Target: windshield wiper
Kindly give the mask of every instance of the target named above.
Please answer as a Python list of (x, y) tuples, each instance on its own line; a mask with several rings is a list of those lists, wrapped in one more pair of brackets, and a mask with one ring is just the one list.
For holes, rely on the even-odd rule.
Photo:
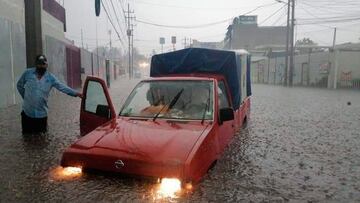
[(208, 98), (203, 112), (201, 124), (203, 124), (205, 119), (206, 111), (208, 111), (210, 100), (210, 87), (208, 90)]
[(171, 101), (170, 104), (164, 105), (164, 107), (162, 107), (160, 111), (154, 116), (153, 121), (155, 121), (159, 115), (167, 105), (169, 105), (168, 110), (172, 110), (171, 109), (176, 103), (180, 97), (184, 90), (184, 88), (182, 88), (175, 96)]

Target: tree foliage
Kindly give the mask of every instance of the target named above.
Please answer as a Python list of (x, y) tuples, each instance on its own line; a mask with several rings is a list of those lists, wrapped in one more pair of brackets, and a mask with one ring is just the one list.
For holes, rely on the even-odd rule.
[(305, 45), (306, 47), (306, 45), (311, 46), (315, 46), (318, 44), (316, 43), (312, 40), (309, 38), (302, 38), (304, 39), (297, 40), (295, 44), (297, 46)]

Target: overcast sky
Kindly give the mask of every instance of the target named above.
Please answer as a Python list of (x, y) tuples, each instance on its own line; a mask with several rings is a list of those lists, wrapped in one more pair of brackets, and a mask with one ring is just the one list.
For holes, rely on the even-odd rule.
[[(147, 55), (151, 53), (154, 48), (159, 53), (161, 49), (159, 42), (159, 37), (166, 37), (165, 51), (171, 48), (170, 40), (172, 36), (177, 36), (177, 41), (176, 48), (179, 49), (183, 47), (183, 39), (186, 37), (203, 41), (221, 41), (224, 37), (227, 26), (232, 22), (227, 19), (244, 14), (260, 6), (264, 6), (251, 13), (251, 15), (258, 15), (258, 23), (262, 26), (276, 26), (285, 25), (286, 21), (286, 8), (285, 4), (276, 2), (275, 0), (102, 0), (105, 6), (106, 6), (114, 24), (120, 35), (123, 44), (119, 41), (115, 31), (112, 27), (102, 7), (100, 17), (95, 17), (94, 0), (64, 0), (64, 5), (66, 10), (67, 30), (66, 34), (67, 38), (75, 41), (78, 46), (82, 46), (81, 41), (81, 29), (83, 30), (84, 46), (92, 49), (96, 47), (96, 24), (98, 28), (98, 45), (108, 45), (109, 41), (109, 30), (112, 30), (113, 46), (122, 47), (127, 46), (126, 32), (125, 27), (123, 7), (126, 11), (128, 2), (132, 11), (133, 10), (137, 20), (164, 25), (185, 26), (194, 26), (207, 24), (225, 20), (225, 22), (210, 26), (188, 29), (159, 27), (138, 22), (133, 22), (136, 24), (134, 36), (135, 41), (134, 44), (142, 53)], [(299, 25), (296, 29), (296, 38), (309, 37), (321, 45), (331, 45), (333, 36), (333, 27), (338, 27), (337, 39), (337, 43), (351, 42), (359, 42), (360, 34), (360, 19), (355, 19), (360, 17), (360, 3), (356, 0), (346, 0), (347, 4), (343, 5), (342, 0), (317, 0), (317, 2), (310, 0), (298, 0), (295, 13), (299, 23), (306, 22), (316, 23), (309, 25)], [(319, 24), (319, 21), (331, 20), (338, 19), (343, 21), (337, 23)], [(120, 21), (118, 22), (113, 10), (112, 5), (113, 5)]]

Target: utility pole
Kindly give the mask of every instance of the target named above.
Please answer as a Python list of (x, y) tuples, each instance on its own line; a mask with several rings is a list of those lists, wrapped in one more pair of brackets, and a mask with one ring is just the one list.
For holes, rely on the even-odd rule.
[(334, 28), (333, 45), (332, 50), (333, 48), (334, 58), (334, 81), (333, 88), (336, 89), (337, 89), (337, 81), (339, 65), (338, 60), (338, 55), (339, 51), (337, 50), (335, 50), (336, 40), (336, 38), (337, 28)]
[(292, 86), (293, 84), (293, 80), (294, 62), (294, 38), (295, 20), (295, 0), (292, 0), (292, 7), (291, 30), (290, 51), (291, 49), (290, 58), (290, 63), (289, 80), (289, 86)]
[[(131, 62), (132, 72), (134, 68), (134, 26), (137, 26), (133, 24), (131, 24), (131, 34), (132, 32), (131, 39)], [(135, 17), (134, 18), (135, 20)]]
[(286, 51), (285, 62), (284, 79), (284, 86), (287, 86), (288, 82), (288, 78), (289, 58), (289, 39), (290, 27), (289, 23), (290, 19), (290, 0), (288, 0), (288, 4), (287, 5), (288, 9), (287, 14), (287, 21), (286, 38)]
[(132, 31), (133, 26), (131, 22), (135, 17), (132, 17), (131, 14), (135, 13), (132, 11), (130, 11), (130, 6), (128, 2), (128, 8), (126, 12), (127, 14), (128, 15), (124, 17), (127, 19), (127, 24), (128, 30), (127, 28), (128, 44), (128, 57), (129, 57), (128, 61), (129, 67), (128, 66), (129, 72), (129, 78), (132, 78), (133, 72), (132, 74), (133, 69), (132, 64), (132, 51), (133, 53), (132, 47), (132, 43), (133, 29)]
[(171, 42), (173, 46), (173, 51), (177, 50), (176, 49), (175, 47), (176, 41), (176, 36), (172, 36), (171, 38)]
[(165, 38), (164, 37), (160, 37), (159, 42), (161, 46), (161, 53), (163, 53), (163, 46), (165, 43)]
[(83, 30), (81, 28), (81, 38), (82, 48), (84, 49), (83, 36)]
[(108, 31), (109, 35), (109, 56), (110, 54), (109, 58), (112, 59), (112, 43), (111, 34), (111, 30)]
[(129, 77), (130, 79), (132, 75), (131, 73), (132, 69), (131, 68), (131, 42), (130, 37), (131, 39), (131, 33), (132, 35), (130, 28), (130, 7), (128, 2), (127, 18), (128, 20), (128, 28), (127, 32), (128, 38), (128, 48), (129, 62), (128, 60), (129, 68)]
[(270, 58), (272, 54), (272, 48), (270, 48), (269, 47), (267, 56), (268, 58), (268, 68), (267, 79), (267, 83), (270, 84), (270, 60), (271, 62)]
[(310, 82), (310, 72), (311, 62), (311, 58), (312, 48), (309, 48), (308, 53), (308, 64), (306, 72), (306, 85), (309, 86)]
[(187, 37), (185, 37), (184, 40), (184, 48), (188, 47), (187, 46)]
[(333, 50), (335, 49), (336, 39), (337, 29), (335, 26), (334, 30), (333, 39), (333, 48), (332, 46)]
[(275, 57), (275, 61), (274, 72), (274, 84), (276, 84), (276, 78), (277, 64), (277, 57)]
[(36, 62), (34, 60), (37, 54), (43, 54), (43, 43), (42, 38), (43, 34), (42, 27), (42, 14), (42, 4), (40, 0), (26, 0), (25, 2), (24, 0), (25, 17), (25, 21), (26, 53), (26, 57), (27, 67), (34, 67)]
[(100, 76), (100, 72), (99, 68), (100, 64), (99, 59), (99, 54), (98, 39), (98, 30), (97, 21), (97, 17), (96, 19), (96, 49), (97, 65), (97, 75)]

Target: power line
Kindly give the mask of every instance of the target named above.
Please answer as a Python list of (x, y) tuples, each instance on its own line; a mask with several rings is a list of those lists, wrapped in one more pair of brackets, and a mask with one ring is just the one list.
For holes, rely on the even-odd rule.
[[(233, 19), (235, 17), (231, 17), (226, 19), (214, 22), (204, 24), (194, 25), (167, 25), (150, 22), (143, 20), (136, 19), (137, 22), (145, 24), (159, 27), (172, 28), (187, 29), (202, 28), (211, 26), (224, 23), (229, 21)], [(256, 8), (241, 15), (240, 16), (249, 14), (261, 8), (273, 5), (278, 3), (270, 3), (272, 4), (267, 4), (256, 7)]]
[(314, 20), (323, 20), (338, 19), (356, 18), (359, 18), (360, 16), (360, 15), (342, 15), (344, 16), (339, 16), (323, 17), (307, 18), (296, 18), (299, 20), (309, 21)]
[(126, 29), (126, 16), (124, 7), (122, 3), (121, 4), (121, 0), (116, 1), (118, 2), (118, 5), (120, 5), (120, 8), (118, 7), (121, 12), (122, 10), (122, 15), (124, 19), (124, 24)]
[(110, 0), (110, 2), (112, 6), (114, 14), (115, 14), (116, 20), (118, 24), (118, 25), (123, 37), (125, 36), (124, 32), (123, 31), (121, 24), (120, 26), (119, 18), (115, 9), (113, 2), (113, 0)]
[(341, 0), (341, 2), (337, 1), (309, 1), (303, 0), (303, 2), (307, 2), (312, 3), (316, 5), (320, 5), (332, 8), (344, 8), (349, 9), (347, 8), (354, 9), (354, 6), (360, 6), (359, 2), (357, 1), (349, 1)]
[(150, 25), (159, 27), (172, 28), (190, 29), (199, 28), (207, 27), (215, 25), (224, 23), (229, 21), (233, 19), (234, 18), (229, 18), (227, 19), (211, 23), (198, 25), (185, 25), (181, 26), (171, 25), (167, 25), (155, 23), (149, 22), (142, 20), (137, 19), (136, 21), (140, 23)]
[(326, 29), (314, 30), (302, 32), (298, 32), (298, 34), (302, 34), (313, 33), (324, 31), (331, 30), (329, 29), (333, 29), (334, 28), (330, 28)]
[(280, 8), (270, 15), (265, 19), (261, 22), (258, 24), (261, 25), (271, 18), (279, 12), (285, 7), (288, 5), (284, 5), (280, 7)]
[[(313, 14), (309, 11), (304, 8), (305, 7), (300, 6), (301, 9), (310, 15), (318, 19), (319, 19), (319, 17)], [(325, 27), (332, 28), (332, 27), (325, 25), (319, 25)]]
[[(313, 9), (316, 8), (318, 12), (322, 10), (327, 14), (330, 12), (331, 13), (342, 14), (345, 12), (340, 10), (343, 10), (339, 7), (338, 6), (335, 10), (333, 7), (330, 8), (325, 5), (314, 5), (307, 3), (303, 1), (299, 1), (300, 4), (303, 4)], [(312, 2), (313, 4), (313, 1)]]
[(198, 9), (207, 10), (232, 10), (243, 9), (241, 8), (232, 7), (224, 8), (212, 8), (200, 7), (196, 7), (180, 6), (176, 5), (162, 4), (153, 3), (141, 1), (137, 0), (136, 3), (141, 4), (149, 5), (153, 6), (164, 7), (170, 8), (187, 9), (193, 9), (200, 10)]
[(313, 21), (309, 20), (307, 21), (305, 20), (304, 22), (300, 23), (297, 24), (300, 25), (304, 25), (319, 24), (323, 24), (336, 23), (340, 23), (351, 22), (360, 20), (360, 17), (357, 17), (353, 18), (338, 19), (326, 20), (311, 20)]
[(274, 26), (287, 14), (287, 10), (285, 9), (284, 8), (284, 12), (280, 15), (278, 19), (277, 19), (273, 22), (272, 26)]
[(125, 46), (123, 40), (122, 41), (119, 33), (114, 25), (114, 23), (113, 23), (111, 18), (110, 17), (108, 12), (104, 5), (103, 1), (101, 1), (102, 7), (103, 7), (106, 14), (111, 24), (117, 35), (119, 39), (119, 40), (123, 46), (124, 48)]

